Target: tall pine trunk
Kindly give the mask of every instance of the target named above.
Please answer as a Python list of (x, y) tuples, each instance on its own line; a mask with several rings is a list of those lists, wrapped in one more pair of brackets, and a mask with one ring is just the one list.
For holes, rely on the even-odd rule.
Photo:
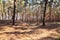
[(48, 0), (45, 0), (45, 4), (43, 16), (43, 26), (45, 26), (45, 16), (47, 4)]
[(49, 14), (49, 19), (51, 22), (51, 16), (52, 4), (53, 0), (51, 0), (49, 4), (49, 8), (50, 6), (49, 11), (50, 9)]
[(12, 25), (15, 25), (15, 13), (16, 5), (15, 4), (16, 0), (14, 0), (14, 10), (12, 18)]

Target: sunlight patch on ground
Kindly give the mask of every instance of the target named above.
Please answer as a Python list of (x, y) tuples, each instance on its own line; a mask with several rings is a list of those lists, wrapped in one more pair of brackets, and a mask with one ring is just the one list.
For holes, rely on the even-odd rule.
[[(1, 27), (2, 29), (0, 31), (0, 40), (35, 40), (40, 39), (45, 37), (49, 37), (49, 36), (51, 37), (58, 38), (56, 37), (60, 35), (60, 33), (59, 33), (55, 31), (59, 28), (55, 29), (57, 28), (53, 29), (48, 30), (50, 29), (39, 28), (38, 26), (31, 26), (24, 24), (21, 26), (11, 26), (13, 27), (7, 26)], [(60, 28), (59, 29), (60, 31)], [(14, 32), (15, 32), (15, 33), (14, 34)], [(7, 34), (6, 35), (6, 33), (7, 33)], [(11, 33), (11, 34), (10, 35), (10, 33)]]

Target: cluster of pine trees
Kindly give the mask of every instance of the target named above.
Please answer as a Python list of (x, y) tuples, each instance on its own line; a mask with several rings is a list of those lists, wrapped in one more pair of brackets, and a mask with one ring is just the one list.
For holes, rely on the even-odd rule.
[[(8, 19), (8, 20), (12, 20), (12, 24), (14, 25), (15, 24), (15, 19), (18, 20), (20, 18), (21, 20), (23, 20), (23, 21), (26, 20), (26, 21), (29, 21), (30, 20), (30, 23), (33, 20), (33, 21), (36, 20), (38, 22), (42, 20), (44, 26), (45, 25), (45, 21), (48, 20), (50, 21), (54, 19), (57, 19), (58, 18), (59, 21), (59, 17), (60, 17), (59, 14), (60, 13), (60, 6), (59, 5), (60, 5), (60, 0), (0, 0), (0, 13), (1, 15), (0, 15), (0, 19), (5, 20)], [(52, 14), (52, 13), (54, 13)], [(53, 16), (54, 16), (54, 17)], [(52, 18), (53, 17), (53, 18)]]

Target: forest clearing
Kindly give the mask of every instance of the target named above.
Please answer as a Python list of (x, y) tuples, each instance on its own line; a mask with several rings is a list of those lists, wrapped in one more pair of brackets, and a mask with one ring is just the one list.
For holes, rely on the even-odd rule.
[(0, 0), (0, 40), (60, 40), (60, 0)]

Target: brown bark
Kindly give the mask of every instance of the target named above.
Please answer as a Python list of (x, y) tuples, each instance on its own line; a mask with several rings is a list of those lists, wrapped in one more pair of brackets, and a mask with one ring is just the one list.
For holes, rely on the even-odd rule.
[(15, 25), (15, 13), (16, 5), (15, 4), (16, 0), (14, 0), (14, 10), (12, 20), (12, 25)]
[(51, 0), (49, 6), (50, 6), (49, 10), (50, 8), (49, 15), (49, 19), (51, 22), (51, 9), (52, 11), (51, 7), (52, 9), (52, 4), (53, 0)]
[(45, 3), (44, 11), (43, 16), (43, 26), (45, 26), (45, 16), (47, 4), (48, 0), (46, 0)]

